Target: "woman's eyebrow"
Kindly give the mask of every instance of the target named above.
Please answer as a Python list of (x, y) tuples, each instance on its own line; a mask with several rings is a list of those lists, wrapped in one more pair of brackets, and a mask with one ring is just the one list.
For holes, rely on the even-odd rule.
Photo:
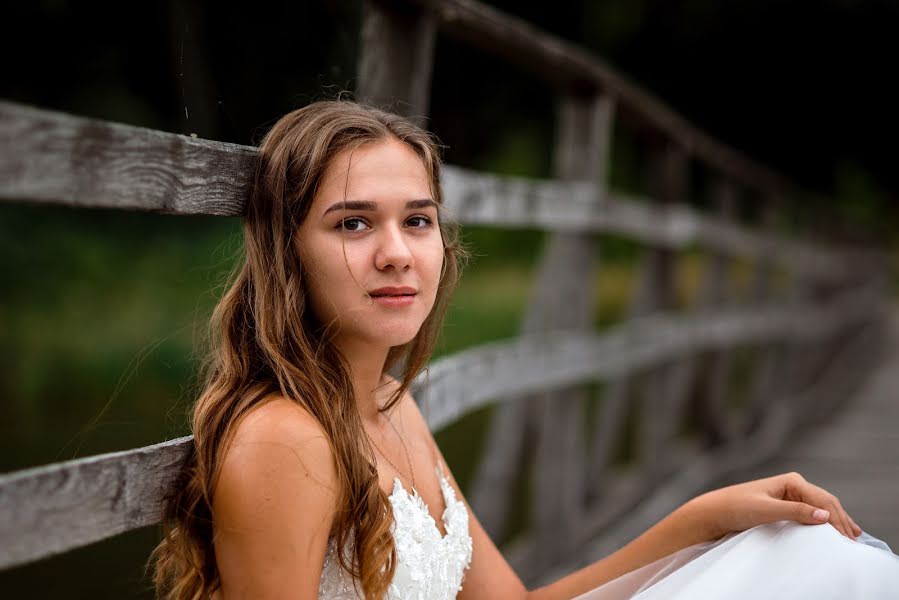
[[(345, 209), (345, 210), (364, 211), (376, 212), (378, 208), (377, 203), (370, 201), (364, 201), (348, 200), (340, 202), (334, 204), (324, 211), (323, 216), (333, 211)], [(437, 208), (437, 204), (432, 198), (424, 199), (412, 200), (406, 203), (405, 209), (415, 209), (431, 207)]]

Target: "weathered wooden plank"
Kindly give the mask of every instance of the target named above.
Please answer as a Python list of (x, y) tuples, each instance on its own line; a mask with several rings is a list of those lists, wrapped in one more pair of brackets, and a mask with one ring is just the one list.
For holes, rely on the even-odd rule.
[[(641, 454), (647, 478), (651, 481), (664, 479), (671, 470), (677, 467), (671, 460), (675, 457), (668, 452), (669, 443), (680, 423), (674, 418), (684, 400), (693, 369), (690, 356), (681, 356), (656, 366), (648, 373), (641, 374), (643, 389), (641, 404), (639, 432)], [(688, 157), (681, 148), (669, 143), (662, 143), (653, 147), (650, 152), (649, 169), (650, 184), (654, 191), (653, 197), (662, 206), (685, 202), (689, 163)], [(646, 309), (650, 311), (676, 311), (675, 284), (677, 255), (670, 248), (654, 247), (650, 251), (646, 266), (647, 290)]]
[(533, 586), (543, 585), (561, 576), (610, 554), (637, 536), (688, 499), (724, 483), (736, 473), (741, 473), (774, 457), (795, 434), (796, 414), (797, 407), (817, 399), (850, 394), (869, 373), (864, 367), (880, 322), (874, 322), (856, 335), (852, 342), (841, 349), (822, 378), (800, 395), (780, 397), (774, 402), (761, 427), (750, 435), (722, 447), (697, 454), (673, 477), (660, 486), (642, 490), (642, 495), (629, 505), (622, 504), (615, 496), (610, 501), (610, 505), (598, 508), (593, 521), (584, 523), (580, 548), (565, 557), (560, 557), (558, 566), (539, 573), (529, 573), (526, 569), (530, 559), (527, 553), (519, 554), (517, 566), (527, 575), (525, 582)]
[(843, 279), (854, 274), (871, 272), (874, 268), (872, 261), (882, 260), (882, 254), (859, 248), (825, 248), (774, 235), (766, 235), (713, 216), (705, 215), (680, 202), (657, 206), (650, 198), (614, 191), (603, 192), (590, 181), (537, 180), (521, 177), (492, 175), (448, 165), (443, 170), (442, 183), (447, 211), (460, 222), (474, 225), (540, 228), (556, 231), (593, 231), (622, 235), (655, 247), (676, 250), (696, 244), (730, 255), (754, 259), (764, 258), (797, 271), (806, 272), (825, 279)]
[(612, 461), (612, 453), (617, 446), (624, 431), (629, 405), (628, 390), (625, 379), (607, 383), (599, 399), (599, 407), (595, 414), (592, 439), (588, 441), (589, 449), (584, 475), (585, 502), (588, 507), (594, 505), (612, 493), (609, 484), (609, 474)]
[[(556, 539), (560, 529), (574, 526), (581, 497), (582, 475), (579, 466), (583, 454), (578, 437), (572, 434), (572, 423), (577, 423), (584, 398), (582, 389), (556, 391), (556, 397), (566, 399), (558, 402), (548, 395), (535, 396), (500, 407), (492, 420), (485, 452), (476, 476), (472, 494), (474, 506), (489, 533), (496, 539), (502, 536), (513, 482), (523, 457), (524, 436), (530, 428), (538, 430), (536, 454), (534, 520), (541, 531), (555, 531)], [(593, 317), (592, 290), (582, 282), (593, 278), (595, 271), (595, 237), (583, 232), (556, 233), (547, 241), (531, 291), (531, 297), (522, 328), (525, 334), (557, 329), (590, 329)], [(558, 134), (555, 156), (555, 170), (560, 180), (575, 179), (600, 182), (604, 176), (612, 125), (613, 103), (607, 98), (565, 98), (560, 101)]]
[(365, 0), (363, 4), (358, 71), (357, 97), (360, 101), (386, 109), (409, 118), (421, 126), (426, 126), (428, 112), (436, 28), (436, 21), (432, 13), (413, 6), (375, 0)]
[(520, 394), (556, 389), (580, 381), (621, 377), (688, 353), (742, 344), (789, 340), (802, 345), (814, 344), (850, 326), (860, 326), (882, 314), (885, 308), (879, 296), (862, 290), (846, 294), (837, 302), (826, 306), (812, 305), (790, 307), (724, 308), (700, 314), (678, 315), (656, 314), (630, 320), (599, 335), (582, 332), (561, 331), (518, 338), (512, 341), (491, 343), (461, 352), (436, 362), (416, 385), (416, 398), (427, 403), (429, 424), (435, 429), (442, 427), (468, 412), (496, 400), (505, 401)]
[[(588, 390), (582, 385), (557, 390), (538, 398), (530, 404), (538, 436), (535, 458), (532, 522), (544, 560), (549, 560), (564, 547), (579, 526), (584, 508), (584, 464), (585, 454), (582, 423), (585, 403), (589, 400)], [(590, 331), (595, 317), (593, 286), (583, 284), (596, 275), (598, 239), (594, 235), (556, 233), (549, 239), (533, 284), (532, 299), (524, 325), (524, 333), (540, 333), (561, 329)], [(556, 176), (562, 180), (588, 180), (603, 189), (605, 185), (614, 119), (614, 103), (609, 96), (578, 97), (569, 96), (561, 98), (554, 158)]]
[[(573, 568), (563, 572), (554, 571), (561, 557), (566, 557), (572, 554), (572, 548), (578, 548), (583, 544), (584, 528), (589, 527), (599, 530), (621, 518), (655, 491), (652, 481), (646, 477), (646, 471), (638, 466), (622, 471), (618, 470), (610, 474), (605, 482), (605, 489), (600, 503), (591, 507), (575, 536), (568, 541), (571, 548), (556, 555), (553, 561), (548, 564), (542, 559), (539, 550), (540, 542), (535, 535), (527, 534), (502, 547), (502, 552), (517, 573), (521, 573), (524, 581), (531, 587), (548, 583), (572, 572)], [(696, 458), (699, 452), (695, 445), (681, 440), (675, 440), (668, 449), (674, 456), (672, 462), (685, 464)], [(557, 574), (550, 579), (544, 578), (543, 574), (549, 571)]]
[[(181, 214), (242, 215), (255, 163), (257, 149), (81, 117), (0, 101), (0, 142), (17, 150), (0, 154), (0, 200)], [(697, 243), (730, 254), (750, 258), (767, 257), (798, 272), (808, 272), (820, 278), (837, 279), (868, 273), (884, 263), (884, 253), (866, 249), (828, 248), (759, 234), (748, 229), (722, 223), (682, 205), (655, 207), (647, 199), (618, 192), (603, 192), (593, 181), (537, 180), (479, 173), (447, 165), (441, 177), (448, 212), (463, 224), (505, 227), (538, 227), (553, 231), (576, 231), (620, 234), (654, 246), (676, 249)]]
[(7, 200), (183, 214), (238, 215), (242, 213), (256, 160), (256, 151), (252, 148), (42, 110), (0, 100), (0, 141), (4, 148), (15, 149), (0, 154), (0, 197)]
[[(789, 377), (791, 360), (788, 349), (785, 344), (773, 344), (760, 348), (762, 354), (755, 368), (750, 385), (749, 402), (743, 416), (741, 427), (743, 431), (749, 430), (762, 420), (772, 399), (782, 394)], [(755, 265), (751, 290), (751, 302), (769, 302), (774, 300), (774, 269), (771, 259), (763, 256)], [(764, 229), (771, 231), (775, 228), (777, 217), (777, 202), (763, 201), (760, 220)]]
[[(632, 377), (633, 371), (626, 371), (608, 381), (603, 394), (601, 410), (597, 411), (594, 421), (594, 438), (591, 442), (589, 463), (591, 471), (584, 475), (590, 482), (587, 487), (587, 496), (592, 502), (600, 499), (604, 494), (599, 476), (603, 474), (611, 457), (611, 451), (618, 437), (619, 419), (624, 418), (631, 398), (637, 398), (642, 407), (646, 405), (646, 385), (641, 385)], [(666, 270), (664, 263), (669, 259), (667, 254), (651, 250), (640, 266), (636, 293), (630, 306), (629, 319), (638, 319), (662, 308), (656, 305), (661, 297), (656, 287), (664, 283), (663, 276)], [(610, 418), (615, 420), (609, 424), (606, 420)]]
[[(709, 354), (705, 372), (704, 389), (699, 410), (703, 425), (705, 440), (711, 446), (724, 444), (737, 434), (737, 425), (728, 409), (726, 399), (733, 361), (733, 348), (727, 348)], [(734, 299), (729, 282), (732, 265), (731, 258), (719, 252), (713, 252), (709, 258), (704, 275), (699, 306), (701, 310), (731, 303)], [(719, 218), (726, 223), (735, 220), (738, 206), (736, 185), (730, 179), (719, 177), (713, 181), (711, 193), (712, 200)]]
[(124, 532), (160, 522), (163, 495), (169, 490), (192, 443), (192, 437), (185, 437), (138, 449), (101, 455), (0, 475), (0, 569), (13, 567), (75, 548)]

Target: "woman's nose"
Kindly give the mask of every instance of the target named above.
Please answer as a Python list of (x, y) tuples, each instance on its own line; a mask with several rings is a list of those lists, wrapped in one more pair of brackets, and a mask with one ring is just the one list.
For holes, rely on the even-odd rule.
[(376, 266), (380, 271), (392, 267), (398, 270), (405, 270), (413, 266), (414, 261), (412, 252), (401, 228), (396, 226), (390, 226), (382, 229), (377, 251), (376, 261)]

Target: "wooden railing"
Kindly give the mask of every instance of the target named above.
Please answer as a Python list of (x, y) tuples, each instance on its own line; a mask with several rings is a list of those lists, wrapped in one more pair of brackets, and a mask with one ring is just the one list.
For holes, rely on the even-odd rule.
[[(519, 476), (532, 471), (530, 528), (503, 548), (526, 582), (533, 584), (610, 551), (725, 474), (768, 458), (811, 415), (824, 416), (866, 376), (880, 347), (880, 327), (884, 317), (886, 260), (878, 249), (845, 247), (780, 235), (773, 229), (779, 213), (799, 214), (810, 197), (783, 178), (706, 135), (597, 58), (509, 16), (475, 2), (456, 0), (365, 2), (357, 97), (421, 120), (426, 115), (435, 36), (444, 32), (521, 64), (555, 87), (559, 94), (553, 179), (544, 181), (476, 172), (448, 165), (442, 173), (446, 207), (461, 223), (503, 228), (536, 227), (549, 232), (519, 337), (470, 349), (437, 361), (416, 382), (414, 392), (435, 431), (481, 406), (496, 404), (484, 454), (469, 497), (477, 514), (494, 539), (503, 539)], [(4, 146), (0, 197), (11, 201), (182, 214), (242, 215), (256, 149), (57, 113), (0, 101), (0, 133)], [(0, 475), (0, 569), (17, 566), (159, 521), (161, 502), (192, 442), (190, 438)], [(592, 282), (598, 269), (596, 245), (603, 233), (624, 236), (649, 248), (629, 318), (600, 333), (595, 332)], [(611, 139), (615, 126), (627, 127), (647, 140), (652, 197), (643, 198), (606, 186)], [(675, 309), (674, 282), (679, 250), (698, 245), (710, 253), (698, 303), (685, 312)], [(736, 349), (747, 346), (757, 349), (746, 405), (736, 410), (725, 398)], [(712, 213), (691, 209), (687, 189), (691, 161), (703, 166), (714, 181)], [(637, 464), (615, 465), (614, 449), (630, 410), (638, 412)], [(752, 261), (755, 278), (750, 298), (729, 298), (726, 281), (736, 258)], [(736, 220), (741, 189), (754, 191), (765, 219), (752, 226)], [(596, 404), (592, 437), (585, 439), (586, 404)], [(594, 382), (604, 382), (600, 398), (590, 397)], [(683, 431), (691, 419), (700, 431)]]

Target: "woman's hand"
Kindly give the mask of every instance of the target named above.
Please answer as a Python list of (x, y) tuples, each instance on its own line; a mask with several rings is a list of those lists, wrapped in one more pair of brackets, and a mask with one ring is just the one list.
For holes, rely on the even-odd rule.
[(828, 522), (842, 534), (854, 540), (862, 531), (841, 505), (837, 497), (823, 489), (808, 482), (798, 473), (792, 472), (771, 477), (755, 480), (710, 491), (691, 500), (700, 514), (706, 515), (716, 539), (731, 532), (739, 532), (766, 523), (781, 520), (791, 520), (806, 524), (820, 524)]

